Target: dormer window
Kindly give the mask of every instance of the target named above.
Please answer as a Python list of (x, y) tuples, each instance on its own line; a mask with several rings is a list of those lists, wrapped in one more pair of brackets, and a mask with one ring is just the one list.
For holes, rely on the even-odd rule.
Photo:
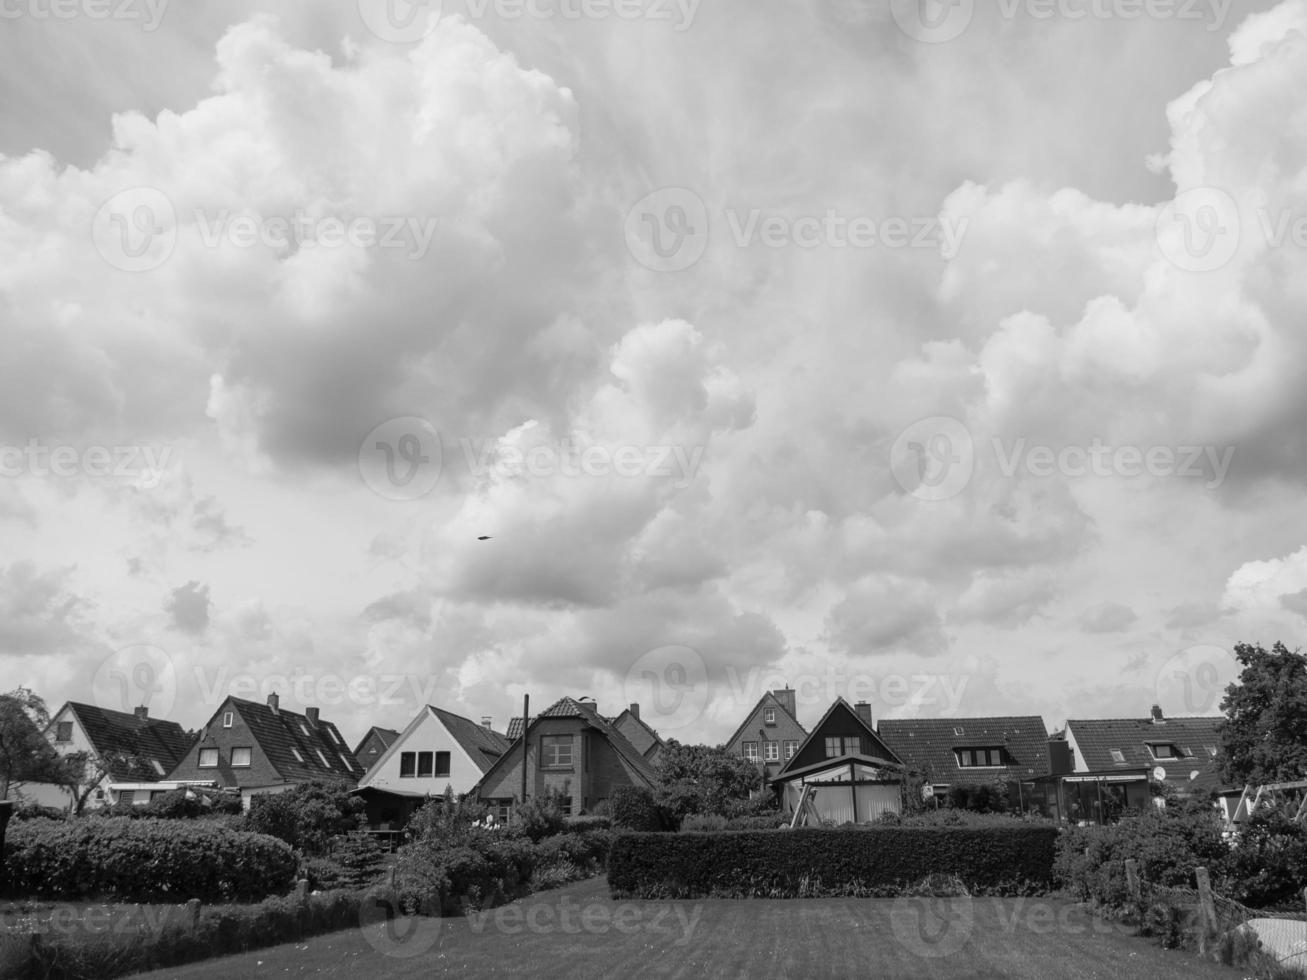
[(1113, 762), (1117, 764), (1124, 764), (1126, 760), (1122, 751), (1118, 749), (1111, 749), (1110, 752)]
[(165, 773), (165, 770), (159, 760), (152, 758), (149, 760), (157, 774), (162, 777)]
[(1152, 755), (1155, 760), (1167, 760), (1179, 758), (1175, 746), (1169, 743), (1152, 743), (1148, 746)]
[(985, 747), (981, 748), (965, 748), (955, 749), (958, 764), (960, 768), (999, 768), (1005, 765), (1002, 747)]

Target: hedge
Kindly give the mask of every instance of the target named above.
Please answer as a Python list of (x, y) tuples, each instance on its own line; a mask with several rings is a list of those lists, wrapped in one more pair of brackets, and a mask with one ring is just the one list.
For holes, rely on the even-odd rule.
[(1051, 883), (1057, 827), (1033, 824), (1020, 826), (818, 828), (789, 830), (667, 834), (629, 833), (616, 836), (608, 860), (608, 881), (613, 898), (790, 897), (832, 895), (891, 896), (936, 874), (958, 877), (972, 893), (1010, 894), (1046, 891)]
[(298, 861), (288, 844), (269, 836), (237, 831), (211, 822), (120, 818), (59, 822), (35, 819), (10, 826), (4, 857), (13, 894), (71, 899), (107, 896), (126, 902), (183, 901), (194, 897), (206, 901), (249, 901), (287, 892), (293, 884)]

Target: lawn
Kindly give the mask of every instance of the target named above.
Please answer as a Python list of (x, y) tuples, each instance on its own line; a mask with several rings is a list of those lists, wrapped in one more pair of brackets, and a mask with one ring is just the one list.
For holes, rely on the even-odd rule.
[(446, 977), (615, 978), (640, 977), (709, 980), (716, 978), (970, 978), (1011, 978), (1085, 980), (1238, 978), (1239, 972), (1197, 960), (1192, 954), (1166, 951), (1059, 899), (996, 899), (612, 901), (602, 880), (597, 879), (534, 895), (485, 914), (458, 919), (399, 921), (388, 926), (376, 923), (310, 940), (149, 974), (155, 980), (229, 980), (233, 977), (417, 978)]

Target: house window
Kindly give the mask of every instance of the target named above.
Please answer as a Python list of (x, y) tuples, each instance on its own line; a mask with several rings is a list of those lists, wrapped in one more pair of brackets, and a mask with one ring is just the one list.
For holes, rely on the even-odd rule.
[(1110, 752), (1113, 762), (1119, 764), (1125, 764), (1125, 759), (1121, 750), (1117, 749), (1112, 749)]
[(294, 757), (299, 763), (303, 764), (305, 760), (301, 753), (296, 748), (292, 747), (291, 751)]
[(544, 736), (541, 743), (543, 766), (552, 768), (571, 767), (573, 763), (573, 745), (571, 736)]
[(954, 727), (953, 731), (956, 737), (960, 737), (964, 735), (964, 729), (961, 727)]
[(134, 803), (135, 790), (121, 790), (118, 795), (118, 803), (124, 805), (129, 805)]
[(307, 738), (310, 737), (310, 734), (304, 722), (300, 722), (299, 726), (303, 735)]
[(788, 760), (792, 758), (797, 752), (799, 744), (798, 740), (786, 740), (784, 744), (785, 746), (785, 759)]
[(252, 751), (251, 747), (234, 747), (231, 751), (231, 765), (234, 767), (249, 767), (251, 764)]
[(451, 753), (447, 752), (435, 752), (435, 776), (440, 777), (448, 777), (450, 774), (450, 764)]
[(216, 748), (204, 748), (199, 751), (198, 768), (213, 768), (218, 766), (219, 762), (219, 750)]
[(1212, 758), (1216, 758), (1217, 754), (1217, 748), (1214, 746), (1206, 746), (1205, 748), (1208, 754)]
[(72, 739), (72, 722), (59, 722), (56, 727), (56, 742), (70, 742)]
[(829, 737), (825, 738), (825, 753), (827, 758), (835, 758), (842, 754), (841, 749), (842, 747), (841, 738), (837, 736), (835, 737)]
[(417, 754), (414, 752), (402, 752), (400, 758), (400, 778), (410, 778), (415, 776), (416, 770), (416, 760)]
[(354, 767), (352, 766), (343, 753), (339, 753), (338, 756), (339, 757), (343, 767), (347, 770), (352, 771)]
[(991, 748), (963, 749), (956, 750), (958, 765), (962, 768), (992, 768), (1001, 767), (1005, 764), (1003, 760), (1003, 751), (1001, 747)]
[(832, 736), (825, 739), (826, 758), (834, 758), (842, 755), (861, 753), (861, 742), (859, 736)]
[(331, 767), (321, 749), (315, 749), (316, 754), (324, 768), (330, 769)]
[(1151, 744), (1149, 747), (1152, 754), (1155, 759), (1172, 759), (1176, 757), (1174, 746), (1170, 744)]
[(165, 770), (159, 760), (151, 758), (150, 761), (154, 769), (159, 776), (165, 775)]
[(759, 743), (755, 741), (747, 741), (743, 743), (743, 749), (745, 758), (755, 762), (759, 760)]
[(776, 709), (773, 707), (764, 707), (764, 725), (773, 726), (776, 724)]
[(428, 778), (432, 776), (433, 772), (433, 765), (434, 753), (429, 751), (426, 751), (417, 753), (417, 776), (420, 778), (424, 777)]
[(765, 755), (765, 760), (769, 762), (779, 761), (780, 755), (780, 750), (779, 742), (770, 740), (764, 743)]
[(223, 728), (228, 729), (233, 727), (234, 716), (234, 712), (225, 712), (223, 716), (222, 725)]

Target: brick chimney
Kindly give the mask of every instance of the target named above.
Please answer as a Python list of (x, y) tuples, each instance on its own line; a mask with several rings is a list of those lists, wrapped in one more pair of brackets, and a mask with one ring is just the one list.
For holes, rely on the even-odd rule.
[(267, 706), (276, 714), (279, 710), (279, 697), (274, 691), (267, 696)]
[(309, 725), (316, 728), (319, 722), (319, 707), (306, 707), (305, 711), (305, 715)]
[(135, 708), (134, 711), (134, 715), (137, 719), (144, 720), (148, 720), (148, 706), (143, 705)]
[(1165, 720), (1162, 709), (1160, 705), (1154, 704), (1151, 709), (1151, 723), (1155, 725), (1164, 724)]
[(865, 701), (860, 701), (855, 705), (855, 709), (859, 717), (870, 727), (873, 725), (873, 719), (871, 705)]
[(796, 693), (794, 689), (786, 687), (785, 689), (773, 690), (772, 693), (775, 698), (789, 713), (793, 717), (797, 717), (796, 704)]
[(640, 707), (639, 703), (629, 703), (629, 712), (636, 720), (640, 720)]

